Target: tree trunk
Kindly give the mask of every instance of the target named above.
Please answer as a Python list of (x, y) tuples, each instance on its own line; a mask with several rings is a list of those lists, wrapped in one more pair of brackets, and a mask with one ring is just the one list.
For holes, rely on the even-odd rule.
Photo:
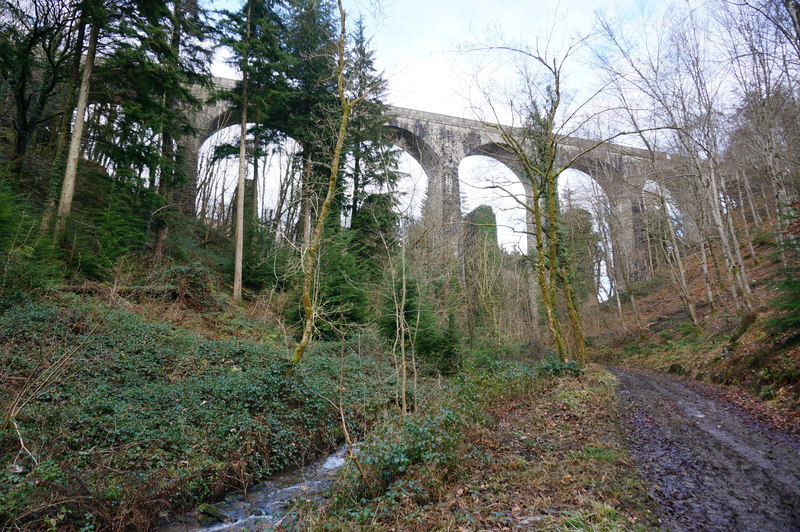
[(706, 293), (712, 312), (715, 308), (715, 299), (713, 293), (708, 264), (706, 249), (705, 240), (701, 239), (700, 245), (701, 257), (701, 261)]
[(741, 180), (737, 179), (736, 181), (737, 185), (739, 200), (738, 210), (740, 214), (742, 226), (749, 250), (755, 265), (759, 265), (759, 260), (754, 248), (746, 213), (745, 208), (745, 199), (743, 193), (743, 188)]
[(76, 107), (76, 113), (67, 159), (66, 166), (56, 217), (56, 221), (54, 233), (57, 240), (61, 238), (70, 212), (75, 189), (78, 163), (84, 126), (85, 116), (88, 104), (91, 80), (99, 34), (99, 23), (95, 20), (91, 26), (89, 40)]
[(255, 243), (257, 235), (257, 225), (259, 218), (259, 213), (258, 209), (259, 201), (259, 189), (258, 185), (259, 179), (259, 153), (260, 137), (256, 133), (254, 141), (253, 170), (252, 191), (252, 203), (250, 216), (252, 229), (251, 241)]
[(360, 189), (361, 185), (360, 180), (360, 171), (361, 158), (357, 156), (354, 159), (353, 184), (353, 190), (350, 221), (351, 228), (357, 212), (360, 198)]
[[(695, 327), (699, 327), (700, 325), (691, 296), (686, 278), (686, 273), (678, 241), (674, 230), (663, 192), (660, 196), (664, 213), (666, 218), (666, 223), (678, 272), (674, 275), (679, 286), (679, 293), (690, 315), (692, 322)], [(670, 264), (670, 271), (674, 271)]]
[[(244, 235), (244, 211), (245, 189), (245, 177), (247, 166), (247, 158), (246, 147), (247, 133), (248, 77), (247, 52), (245, 52), (243, 59), (242, 101), (241, 105), (240, 142), (237, 189), (235, 236), (234, 281), (232, 298), (235, 303), (241, 301), (242, 297), (243, 257)], [(252, 2), (248, 2), (246, 29), (246, 49), (249, 45)]]

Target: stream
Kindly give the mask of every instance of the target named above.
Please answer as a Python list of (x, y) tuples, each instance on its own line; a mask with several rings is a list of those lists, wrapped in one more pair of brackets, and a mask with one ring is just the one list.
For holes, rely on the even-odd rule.
[(182, 532), (193, 531), (212, 532), (234, 530), (256, 527), (260, 529), (277, 525), (285, 516), (289, 508), (296, 499), (318, 499), (337, 477), (340, 469), (344, 466), (347, 449), (346, 445), (339, 448), (336, 452), (305, 467), (277, 474), (247, 492), (246, 497), (241, 493), (230, 495), (220, 503), (212, 505), (230, 518), (225, 522), (218, 522), (204, 526), (200, 524), (197, 509), (185, 515), (181, 519), (159, 527), (159, 532)]

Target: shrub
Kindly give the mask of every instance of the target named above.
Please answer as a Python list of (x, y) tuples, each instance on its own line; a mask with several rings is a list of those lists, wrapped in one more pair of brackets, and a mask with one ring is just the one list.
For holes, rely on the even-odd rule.
[(179, 300), (188, 307), (200, 310), (212, 310), (220, 307), (214, 296), (216, 289), (214, 275), (209, 268), (198, 263), (193, 263), (186, 265), (177, 265), (168, 267), (160, 271), (154, 276), (156, 281), (176, 288)]
[(784, 277), (775, 283), (780, 291), (770, 304), (775, 311), (775, 315), (766, 322), (767, 329), (773, 334), (778, 335), (789, 332), (796, 332), (800, 331), (800, 268), (787, 268), (783, 270)]
[(290, 289), (297, 276), (292, 274), (293, 269), (290, 265), (291, 261), (291, 251), (284, 246), (276, 245), (272, 235), (265, 232), (260, 232), (258, 244), (254, 246), (248, 246), (245, 255), (245, 266), (243, 270), (243, 283), (250, 289), (257, 291), (265, 289), (286, 290)]
[(124, 178), (111, 178), (104, 168), (94, 163), (82, 162), (80, 168), (81, 176), (76, 189), (73, 212), (65, 233), (64, 242), (67, 247), (64, 253), (72, 267), (90, 278), (105, 279), (119, 258), (129, 253), (143, 250), (147, 242), (151, 214), (156, 208), (159, 200), (155, 192), (135, 181), (127, 183)]
[[(453, 375), (462, 364), (461, 347), (461, 336), (451, 312), (448, 316), (446, 325), (440, 324), (428, 301), (423, 298), (417, 281), (409, 278), (406, 283), (405, 322), (408, 326), (407, 335), (407, 347), (413, 350), (422, 360), (431, 364), (443, 375)], [(402, 283), (398, 280), (393, 287), (395, 293), (387, 292), (380, 306), (381, 310), (377, 323), (379, 329), (384, 338), (393, 342), (397, 333), (398, 314), (395, 305), (395, 294), (400, 295)]]
[(651, 278), (631, 283), (630, 292), (636, 297), (644, 297), (653, 293), (663, 287), (666, 283), (665, 279), (658, 277), (651, 277)]
[(537, 367), (537, 371), (541, 374), (548, 374), (558, 376), (578, 377), (584, 374), (583, 370), (576, 361), (570, 360), (564, 362), (556, 357), (551, 357)]
[(487, 407), (498, 398), (528, 391), (535, 381), (535, 372), (518, 364), (498, 361), (483, 362), (479, 369), (471, 360), (467, 360), (462, 371), (438, 390), (435, 399), (422, 403), (419, 413), (392, 419), (371, 434), (358, 453), (364, 476), (351, 469), (334, 493), (334, 506), (356, 520), (371, 518), (373, 512), (364, 508), (366, 501), (375, 501), (385, 508), (401, 500), (423, 503), (430, 499), (432, 494), (455, 469), (465, 449), (468, 428), (487, 419)]

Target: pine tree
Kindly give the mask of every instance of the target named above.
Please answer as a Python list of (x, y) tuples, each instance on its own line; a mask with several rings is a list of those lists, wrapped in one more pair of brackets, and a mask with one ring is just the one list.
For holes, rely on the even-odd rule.
[[(256, 175), (262, 144), (273, 140), (277, 137), (271, 133), (276, 123), (276, 117), (285, 102), (287, 87), (285, 72), (287, 65), (287, 56), (280, 45), (283, 35), (283, 25), (279, 12), (280, 4), (271, 0), (248, 0), (239, 12), (224, 11), (221, 42), (232, 50), (231, 62), (242, 72), (242, 80), (235, 89), (222, 95), (231, 101), (241, 118), (238, 144), (239, 174), (236, 196), (236, 225), (233, 298), (236, 302), (241, 299), (243, 272), (245, 231), (251, 236), (247, 240), (252, 244), (254, 240), (253, 234), (257, 215), (258, 184)], [(251, 182), (250, 197), (250, 209), (245, 213), (246, 198), (245, 175), (248, 162), (248, 151), (252, 154), (256, 171)], [(230, 147), (224, 146), (217, 150), (217, 154), (232, 153)], [(248, 134), (253, 137), (252, 150), (247, 149)], [(255, 123), (249, 129), (248, 123)]]
[(98, 41), (104, 13), (100, 7), (87, 2), (82, 9), (87, 11), (87, 17), (91, 28), (85, 63), (82, 74), (76, 107), (73, 129), (66, 164), (56, 216), (55, 234), (56, 240), (62, 235), (71, 207), (74, 194), (79, 153), (83, 135), (84, 122), (89, 96), (89, 89), (92, 78), (92, 71), (94, 66)]
[(300, 143), (302, 151), (302, 173), (300, 191), (300, 208), (298, 225), (295, 236), (300, 240), (307, 242), (311, 236), (312, 220), (320, 198), (325, 195), (323, 189), (331, 170), (326, 164), (335, 141), (340, 105), (336, 96), (336, 78), (334, 25), (332, 5), (326, 0), (293, 0), (289, 7), (287, 49), (292, 58), (287, 73), (291, 88), (286, 107), (287, 116), (285, 132)]
[(374, 51), (369, 48), (370, 41), (366, 38), (363, 19), (359, 18), (356, 22), (345, 75), (348, 83), (348, 90), (351, 95), (366, 95), (362, 104), (354, 111), (348, 130), (348, 141), (349, 155), (344, 175), (351, 180), (352, 195), (346, 216), (355, 221), (359, 209), (368, 195), (367, 190), (371, 187), (386, 187), (391, 190), (401, 177), (398, 167), (400, 151), (389, 142), (384, 135), (384, 126), (388, 120), (388, 106), (383, 102), (386, 96), (387, 82), (375, 67)]

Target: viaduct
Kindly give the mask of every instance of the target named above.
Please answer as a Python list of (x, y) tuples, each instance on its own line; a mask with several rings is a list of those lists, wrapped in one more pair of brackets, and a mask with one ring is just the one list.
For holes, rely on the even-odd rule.
[[(516, 175), (520, 174), (501, 137), (501, 126), (478, 121), (392, 106), (387, 130), (392, 142), (415, 158), (427, 174), (428, 188), (423, 217), (431, 222), (432, 226), (443, 228), (443, 238), (456, 240), (462, 218), (458, 171), (460, 161), (467, 156), (481, 155), (496, 159), (509, 167)], [(681, 184), (679, 165), (671, 163), (668, 154), (654, 154), (644, 150), (607, 143), (587, 152), (595, 142), (574, 137), (564, 137), (559, 140), (558, 159), (562, 162), (575, 158), (571, 168), (584, 172), (597, 182), (608, 198), (612, 214), (611, 229), (617, 245), (629, 252), (633, 250), (637, 240), (637, 218), (641, 210), (643, 192), (647, 181), (657, 182), (668, 191), (684, 215), (684, 237), (694, 239), (698, 233), (693, 210), (693, 192)], [(189, 116), (197, 135), (186, 139), (188, 175), (196, 178), (200, 147), (214, 132), (239, 123), (239, 118), (224, 100), (204, 104)], [(233, 88), (238, 81), (224, 78), (214, 78), (215, 88)], [(201, 101), (209, 102), (210, 92), (197, 88), (196, 95)]]

